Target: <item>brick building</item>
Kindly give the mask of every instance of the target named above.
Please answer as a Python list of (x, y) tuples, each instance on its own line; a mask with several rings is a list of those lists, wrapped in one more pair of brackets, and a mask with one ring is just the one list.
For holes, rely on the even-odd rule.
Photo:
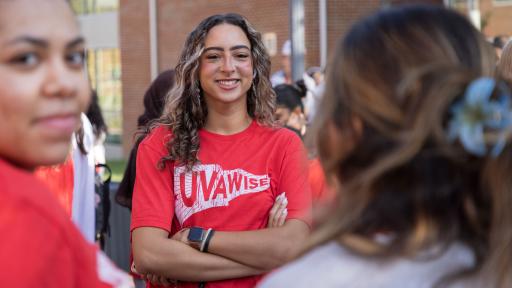
[[(512, 0), (478, 0), (480, 1), (473, 0), (475, 7), (479, 10), (480, 18), (480, 22), (479, 24), (482, 31), (487, 37), (492, 37), (498, 35), (512, 35)], [(466, 14), (468, 13), (468, 0), (450, 0), (450, 6)]]
[[(121, 0), (119, 6), (119, 22), (120, 36), (122, 95), (123, 100), (122, 109), (122, 140), (125, 154), (133, 143), (132, 137), (136, 128), (136, 119), (143, 110), (142, 101), (143, 94), (153, 78), (160, 72), (174, 67), (187, 35), (201, 20), (212, 14), (232, 12), (244, 15), (264, 37), (268, 36), (275, 41), (275, 46), (278, 52), (282, 45), (289, 37), (289, 0), (247, 0), (241, 1), (225, 0)], [(321, 65), (320, 22), (320, 2), (326, 3), (326, 19), (325, 23), (327, 38), (325, 50), (327, 55), (332, 51), (337, 41), (355, 20), (384, 6), (421, 2), (433, 3), (450, 6), (467, 14), (467, 0), (304, 0), (305, 48), (306, 48), (305, 67)], [(473, 0), (479, 5), (482, 30), (488, 36), (499, 34), (512, 35), (512, 27), (509, 23), (512, 18), (512, 0)], [(279, 52), (271, 58), (273, 71), (279, 69)]]
[[(132, 136), (136, 128), (136, 118), (143, 111), (142, 102), (143, 94), (152, 80), (152, 67), (157, 66), (156, 70), (160, 72), (175, 66), (187, 35), (194, 29), (201, 20), (213, 14), (232, 12), (244, 15), (264, 37), (268, 35), (275, 36), (277, 53), (272, 58), (272, 67), (274, 71), (279, 69), (279, 52), (283, 43), (289, 38), (289, 0), (246, 0), (242, 1), (224, 0), (172, 0), (156, 0), (151, 8), (151, 1), (131, 0), (121, 0), (119, 9), (120, 44), (122, 69), (123, 119), (123, 140), (124, 152), (128, 151), (132, 144)], [(381, 4), (381, 0), (326, 0), (327, 55), (332, 50), (337, 41), (355, 20), (379, 8)], [(305, 40), (306, 53), (305, 58), (305, 67), (321, 65), (320, 52), (319, 26), (320, 0), (304, 0)], [(151, 35), (152, 24), (156, 33)], [(156, 43), (156, 47), (152, 47), (151, 43)]]

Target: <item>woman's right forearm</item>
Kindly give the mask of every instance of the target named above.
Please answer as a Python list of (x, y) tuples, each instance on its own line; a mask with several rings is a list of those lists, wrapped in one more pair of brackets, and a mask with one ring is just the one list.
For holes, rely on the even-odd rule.
[(196, 282), (203, 281), (213, 281), (237, 278), (261, 274), (263, 271), (253, 268), (223, 257), (198, 251), (181, 242), (167, 238), (164, 231), (158, 228), (142, 227), (134, 230), (132, 237), (135, 266), (138, 272), (142, 274), (154, 274), (164, 276), (171, 279)]

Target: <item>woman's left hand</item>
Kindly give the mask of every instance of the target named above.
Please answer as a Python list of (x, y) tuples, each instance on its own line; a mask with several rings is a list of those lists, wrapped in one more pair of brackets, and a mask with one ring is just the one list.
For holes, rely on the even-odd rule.
[(268, 221), (267, 228), (271, 228), (280, 227), (284, 225), (286, 218), (288, 213), (287, 208), (288, 201), (284, 192), (283, 193), (279, 195), (276, 199), (274, 204), (269, 213), (269, 217)]

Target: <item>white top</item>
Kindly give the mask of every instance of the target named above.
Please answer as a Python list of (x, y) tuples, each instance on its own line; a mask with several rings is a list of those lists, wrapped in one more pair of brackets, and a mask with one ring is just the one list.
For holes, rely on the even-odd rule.
[[(367, 287), (394, 288), (398, 287), (405, 288), (432, 288), (440, 278), (463, 267), (471, 266), (474, 261), (472, 254), (468, 248), (462, 245), (454, 244), (437, 258), (426, 260), (399, 258), (395, 260), (379, 260), (363, 258), (352, 253), (335, 242), (330, 242), (317, 248), (295, 261), (272, 273), (262, 281), (258, 287), (266, 288), (271, 287), (292, 287), (296, 288), (307, 287), (332, 287), (340, 288), (344, 287), (359, 288)], [(468, 287), (462, 283), (451, 287)]]
[(94, 134), (94, 144), (93, 148), (95, 164), (105, 164), (106, 162), (106, 155), (105, 146), (106, 134), (105, 132), (101, 132), (99, 136), (97, 138)]
[(278, 86), (276, 85), (284, 84), (286, 83), (286, 79), (284, 70), (279, 70), (277, 71), (271, 75), (270, 80), (273, 87)]
[(72, 208), (72, 219), (84, 236), (89, 242), (94, 243), (95, 237), (95, 167), (93, 145), (94, 147), (94, 137), (92, 125), (86, 116), (82, 113), (82, 121), (84, 132), (84, 147), (88, 152), (86, 155), (82, 154), (78, 147), (74, 135), (73, 138), (73, 149), (74, 181)]

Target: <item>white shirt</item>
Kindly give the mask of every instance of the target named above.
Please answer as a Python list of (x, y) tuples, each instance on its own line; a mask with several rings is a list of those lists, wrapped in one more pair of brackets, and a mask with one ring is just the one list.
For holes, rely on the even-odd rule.
[[(474, 261), (472, 254), (468, 248), (462, 245), (454, 244), (437, 258), (426, 260), (398, 258), (394, 260), (379, 260), (366, 258), (356, 255), (334, 242), (330, 242), (313, 250), (299, 259), (281, 268), (264, 279), (258, 287), (264, 288), (275, 287), (292, 287), (297, 288), (316, 287), (334, 287), (339, 288), (346, 287), (361, 288), (366, 287), (397, 288), (432, 288), (440, 278), (463, 267), (471, 266)], [(462, 284), (449, 287), (468, 287)]]
[(88, 153), (83, 155), (78, 147), (74, 135), (73, 138), (73, 149), (74, 181), (72, 208), (72, 219), (84, 236), (89, 242), (94, 243), (95, 237), (95, 168), (93, 147), (94, 145), (94, 137), (92, 125), (83, 112), (81, 118), (84, 131), (84, 147)]

